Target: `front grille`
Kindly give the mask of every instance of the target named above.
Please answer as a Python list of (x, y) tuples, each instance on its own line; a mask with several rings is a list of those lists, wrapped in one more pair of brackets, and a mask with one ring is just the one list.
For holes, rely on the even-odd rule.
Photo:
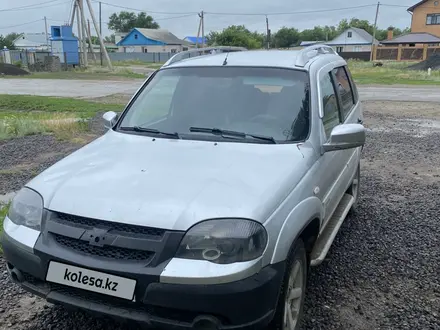
[(86, 241), (83, 241), (56, 234), (54, 234), (55, 239), (58, 244), (82, 254), (89, 256), (93, 256), (112, 259), (115, 260), (143, 261), (148, 261), (155, 253), (150, 251), (134, 250), (120, 247), (110, 246), (103, 246), (103, 247), (91, 245)]
[(82, 217), (58, 212), (54, 212), (52, 215), (51, 220), (64, 224), (71, 226), (78, 227), (86, 229), (99, 228), (108, 229), (109, 233), (117, 235), (126, 236), (137, 236), (149, 238), (161, 238), (165, 233), (165, 229), (147, 227), (135, 225), (125, 224)]

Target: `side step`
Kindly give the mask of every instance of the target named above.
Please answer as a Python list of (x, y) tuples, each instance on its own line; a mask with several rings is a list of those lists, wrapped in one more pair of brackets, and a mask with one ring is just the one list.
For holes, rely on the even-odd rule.
[(316, 242), (313, 250), (311, 254), (311, 266), (317, 266), (323, 262), (338, 232), (349, 211), (355, 200), (351, 194), (345, 194), (341, 200), (339, 204), (334, 213), (319, 236)]

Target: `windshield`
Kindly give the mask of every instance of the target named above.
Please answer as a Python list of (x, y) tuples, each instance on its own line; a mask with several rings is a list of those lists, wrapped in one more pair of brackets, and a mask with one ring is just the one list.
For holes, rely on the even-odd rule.
[[(278, 142), (301, 141), (307, 138), (309, 130), (309, 91), (308, 76), (306, 72), (294, 70), (273, 68), (217, 67), (186, 67), (165, 69), (158, 72), (136, 98), (124, 116), (119, 126), (120, 131), (135, 128), (136, 134), (150, 134), (154, 130), (161, 132), (160, 137), (167, 138), (166, 134), (175, 133), (182, 139), (237, 140), (241, 142), (263, 143), (263, 136)], [(214, 133), (223, 131), (246, 133), (240, 137)], [(194, 129), (195, 128), (206, 128), (206, 130)], [(145, 127), (151, 130), (140, 130)]]

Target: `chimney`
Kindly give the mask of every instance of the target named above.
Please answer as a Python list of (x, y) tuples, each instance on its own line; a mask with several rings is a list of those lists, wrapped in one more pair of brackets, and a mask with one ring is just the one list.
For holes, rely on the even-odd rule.
[(394, 28), (390, 27), (389, 29), (388, 27), (387, 40), (392, 40), (393, 38)]

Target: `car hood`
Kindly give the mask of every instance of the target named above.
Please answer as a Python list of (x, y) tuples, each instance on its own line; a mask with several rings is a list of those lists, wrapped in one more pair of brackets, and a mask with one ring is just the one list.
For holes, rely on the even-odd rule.
[(274, 211), (305, 174), (315, 155), (314, 149), (306, 145), (286, 144), (254, 144), (165, 139), (109, 131), (103, 136), (60, 161), (39, 175), (26, 185), (42, 194), (46, 209), (90, 218), (176, 230), (185, 230), (201, 220), (223, 217), (250, 218), (263, 223)]

